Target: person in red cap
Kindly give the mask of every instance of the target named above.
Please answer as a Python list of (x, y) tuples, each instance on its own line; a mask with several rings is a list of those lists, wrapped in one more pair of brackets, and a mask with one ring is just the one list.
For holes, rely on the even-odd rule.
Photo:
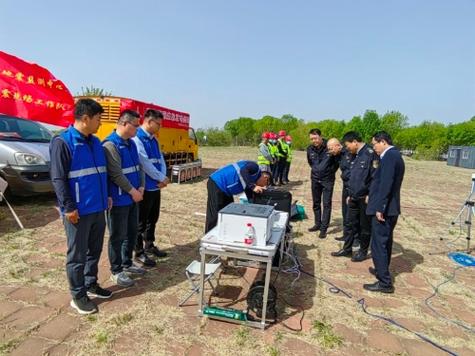
[(269, 150), (268, 144), (270, 137), (270, 133), (268, 132), (264, 132), (261, 136), (263, 141), (259, 144), (258, 149), (258, 157), (257, 162), (261, 171), (263, 172), (267, 172), (271, 173), (271, 171), (270, 166), (273, 161), (273, 158)]
[(283, 181), (286, 185), (287, 184), (289, 183), (289, 179), (288, 174), (289, 176), (290, 167), (292, 159), (292, 150), (291, 146), (292, 142), (292, 139), (290, 135), (288, 135), (285, 137), (285, 141), (286, 143), (288, 148), (287, 150), (288, 154), (287, 156), (285, 168), (283, 177)]
[(284, 179), (284, 173), (287, 161), (288, 151), (288, 146), (285, 140), (286, 134), (286, 130), (279, 130), (279, 138), (277, 143), (278, 153), (278, 165), (276, 174), (275, 181), (277, 185), (285, 185)]
[(273, 133), (274, 132), (269, 132), (270, 137), (269, 140), (268, 146), (269, 152), (272, 157), (272, 161), (270, 165), (271, 172), (272, 176), (271, 185), (275, 185), (274, 179), (275, 179), (277, 171), (278, 161), (278, 157), (277, 138), (278, 138), (277, 134)]

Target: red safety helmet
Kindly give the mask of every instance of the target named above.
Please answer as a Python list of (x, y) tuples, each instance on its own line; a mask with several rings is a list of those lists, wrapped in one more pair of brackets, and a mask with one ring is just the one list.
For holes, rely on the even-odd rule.
[(280, 130), (279, 133), (279, 137), (283, 137), (286, 136), (286, 131), (284, 130)]
[(292, 139), (290, 135), (287, 135), (285, 139), (287, 140), (285, 141), (292, 141)]
[(262, 139), (269, 139), (271, 138), (271, 134), (268, 132), (263, 132), (261, 136)]

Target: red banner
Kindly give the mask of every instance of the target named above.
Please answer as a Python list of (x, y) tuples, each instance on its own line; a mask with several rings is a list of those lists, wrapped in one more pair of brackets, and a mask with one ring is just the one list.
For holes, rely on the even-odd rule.
[(46, 69), (36, 64), (24, 61), (19, 58), (1, 51), (0, 52), (0, 113), (65, 127), (72, 123), (74, 102), (73, 97), (62, 81), (58, 80)]
[(162, 121), (162, 127), (176, 128), (187, 129), (189, 128), (190, 115), (187, 113), (181, 112), (150, 103), (146, 103), (131, 99), (121, 98), (120, 107), (121, 112), (127, 109), (135, 110), (139, 113), (142, 118), (144, 114), (147, 109), (154, 109), (160, 111), (164, 115), (164, 119)]

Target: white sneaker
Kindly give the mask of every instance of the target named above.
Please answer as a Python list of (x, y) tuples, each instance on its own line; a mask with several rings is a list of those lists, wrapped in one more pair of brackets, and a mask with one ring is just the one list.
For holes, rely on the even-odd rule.
[(119, 286), (126, 287), (130, 287), (134, 285), (135, 283), (125, 272), (121, 272), (116, 274), (111, 274), (111, 275), (110, 279)]

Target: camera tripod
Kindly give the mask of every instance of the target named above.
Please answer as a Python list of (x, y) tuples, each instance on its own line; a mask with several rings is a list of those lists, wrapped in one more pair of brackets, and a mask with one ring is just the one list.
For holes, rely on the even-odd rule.
[[(470, 254), (473, 248), (470, 247), (471, 236), (472, 222), (472, 216), (475, 216), (475, 172), (472, 175), (472, 184), (470, 193), (465, 200), (460, 210), (455, 218), (451, 222), (451, 226), (458, 224), (461, 232), (465, 226), (466, 233), (466, 238), (467, 242), (466, 253)], [(451, 251), (438, 251), (434, 252), (429, 252), (429, 255), (433, 255), (444, 254)], [(460, 238), (458, 238), (453, 241), (448, 243), (447, 242), (447, 246), (451, 245)], [(444, 241), (444, 237), (440, 236), (440, 241)], [(460, 252), (464, 250), (459, 249), (454, 251)]]
[[(451, 223), (451, 225), (455, 225), (458, 221), (459, 222), (461, 229), (463, 225), (465, 225), (467, 234), (466, 236), (467, 244), (467, 253), (470, 254), (471, 252), (470, 246), (472, 225), (472, 216), (475, 216), (475, 202), (473, 198), (474, 194), (474, 187), (475, 183), (472, 183), (472, 192), (470, 193), (458, 214)], [(464, 219), (465, 216), (465, 221)]]

